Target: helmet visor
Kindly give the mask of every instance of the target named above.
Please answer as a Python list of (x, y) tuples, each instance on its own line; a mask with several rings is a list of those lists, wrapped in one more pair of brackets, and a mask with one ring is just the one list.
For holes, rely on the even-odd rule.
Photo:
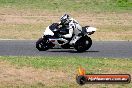
[(61, 22), (62, 23), (64, 24), (68, 21), (66, 19), (62, 19)]

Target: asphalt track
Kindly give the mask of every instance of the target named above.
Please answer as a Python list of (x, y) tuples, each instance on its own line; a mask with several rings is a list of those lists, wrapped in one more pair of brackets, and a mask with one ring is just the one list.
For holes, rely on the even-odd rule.
[(47, 51), (41, 51), (41, 52), (36, 49), (35, 46), (35, 42), (37, 41), (33, 40), (0, 40), (0, 56), (75, 56), (92, 57), (106, 57), (123, 58), (132, 58), (132, 42), (126, 41), (93, 41), (93, 45), (92, 46), (88, 51), (81, 53), (77, 53), (76, 50), (72, 49), (51, 49)]

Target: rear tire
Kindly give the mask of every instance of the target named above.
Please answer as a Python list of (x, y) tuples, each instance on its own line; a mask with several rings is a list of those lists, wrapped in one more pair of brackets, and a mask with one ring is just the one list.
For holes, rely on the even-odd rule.
[(43, 38), (40, 38), (36, 43), (36, 48), (40, 51), (45, 51), (49, 49), (49, 47), (46, 39), (45, 41)]
[(92, 41), (90, 37), (86, 36), (85, 36), (81, 38), (75, 43), (75, 44), (74, 48), (79, 52), (84, 52), (90, 48), (92, 44)]

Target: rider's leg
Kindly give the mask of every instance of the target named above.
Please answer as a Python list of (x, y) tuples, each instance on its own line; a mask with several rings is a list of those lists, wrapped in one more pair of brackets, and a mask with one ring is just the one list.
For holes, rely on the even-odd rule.
[(75, 44), (77, 40), (79, 40), (81, 36), (77, 36), (75, 35), (72, 39), (69, 44), (72, 45), (74, 45)]

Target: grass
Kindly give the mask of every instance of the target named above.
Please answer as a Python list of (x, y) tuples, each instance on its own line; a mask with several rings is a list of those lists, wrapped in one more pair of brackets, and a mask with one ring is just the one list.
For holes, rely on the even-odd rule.
[(97, 12), (100, 11), (98, 12), (107, 11), (130, 11), (132, 8), (132, 4), (131, 0), (82, 0), (84, 1), (78, 0), (20, 0), (22, 1), (18, 0), (0, 0), (0, 6), (6, 8), (10, 8), (27, 9), (36, 9), (49, 10), (54, 11), (52, 10), (61, 11), (93, 11), (91, 12), (95, 11)]
[[(28, 71), (27, 75), (30, 74), (30, 70), (31, 70), (31, 74), (36, 74), (35, 71), (39, 75), (43, 77), (45, 73), (45, 76), (48, 69), (49, 70), (48, 75), (52, 74), (53, 73), (56, 78), (52, 77), (50, 78), (53, 79), (59, 79), (50, 81), (48, 79), (44, 79), (50, 82), (48, 83), (55, 82), (55, 84), (51, 86), (48, 85), (43, 83), (44, 80), (40, 82), (39, 81), (31, 84), (27, 84), (23, 81), (22, 81), (23, 83), (18, 85), (13, 83), (7, 86), (12, 86), (16, 87), (17, 86), (21, 87), (23, 86), (33, 88), (40, 87), (38, 88), (45, 87), (61, 87), (68, 88), (70, 87), (75, 88), (80, 86), (76, 84), (75, 79), (75, 75), (77, 74), (77, 70), (80, 65), (85, 68), (87, 73), (92, 74), (108, 74), (110, 73), (121, 74), (125, 73), (130, 74), (132, 73), (132, 59), (128, 59), (112, 58), (93, 58), (75, 57), (70, 56), (66, 57), (57, 57), (59, 56), (51, 57), (53, 56), (47, 57), (49, 56), (41, 57), (13, 57), (9, 56), (5, 57), (1, 56), (0, 58), (0, 62), (3, 61), (12, 65), (10, 66), (15, 66), (17, 69), (16, 68), (15, 73), (19, 72), (20, 69), (22, 69), (21, 73), (22, 72), (27, 70)], [(99, 84), (95, 85), (89, 84), (90, 85), (85, 85), (82, 87), (105, 88), (103, 87), (109, 88), (114, 87), (119, 88), (123, 88), (125, 87), (130, 88), (132, 85), (132, 84), (114, 84), (116, 85), (108, 84)], [(43, 71), (37, 70), (32, 70), (27, 68), (37, 69), (41, 69)], [(60, 78), (56, 75), (60, 75), (61, 76), (62, 74), (65, 76), (61, 78)], [(22, 78), (21, 75), (18, 75), (19, 78)], [(46, 72), (43, 74), (42, 74), (43, 72), (42, 71)], [(60, 72), (61, 71), (62, 73), (58, 73), (56, 72)], [(13, 75), (14, 79), (16, 78)], [(31, 75), (30, 80), (32, 77)], [(25, 69), (23, 70), (24, 67), (26, 70)], [(12, 69), (11, 73), (13, 71)], [(6, 68), (5, 66), (4, 68)], [(37, 75), (33, 75), (35, 76)], [(28, 78), (28, 76), (26, 77)], [(20, 79), (22, 80), (24, 79)], [(28, 80), (30, 79), (26, 79)], [(8, 76), (7, 77), (8, 79)]]
[[(92, 67), (96, 65), (97, 68), (109, 67), (110, 68), (125, 69), (123, 70), (127, 69), (129, 72), (129, 68), (131, 68), (132, 64), (132, 60), (130, 59), (120, 59), (104, 58), (88, 58), (76, 57), (72, 57), (68, 56), (70, 57), (65, 56), (63, 57), (61, 56), (57, 57), (59, 56), (50, 57), (52, 56), (48, 57), (49, 56), (41, 57), (12, 57), (8, 56), (10, 57), (0, 57), (0, 59), (9, 61), (10, 62), (14, 64), (16, 64), (20, 66), (24, 66), (31, 67), (29, 66), (36, 68), (44, 68), (48, 69), (46, 68), (53, 69), (66, 69), (68, 71), (70, 70), (69, 66), (74, 68), (76, 70), (77, 67), (81, 65), (85, 68), (93, 69)], [(125, 61), (127, 63), (122, 63)]]
[[(38, 39), (41, 35), (45, 27), (52, 23), (57, 21), (61, 15), (65, 13), (69, 13), (73, 17), (79, 21), (81, 25), (90, 25), (98, 28), (99, 30), (92, 36), (93, 40), (132, 40), (132, 15), (131, 17), (132, 9), (132, 0), (0, 0), (0, 39)], [(56, 88), (60, 87), (61, 88), (79, 88), (80, 86), (76, 84), (75, 79), (75, 75), (77, 74), (77, 70), (80, 65), (86, 69), (87, 73), (91, 74), (92, 73), (100, 74), (107, 73), (123, 73), (132, 74), (132, 59), (108, 58), (94, 58), (72, 57), (46, 57), (48, 56), (42, 57), (17, 57), (5, 56), (7, 57), (0, 56), (0, 88), (52, 88), (50, 87)], [(80, 87), (87, 88), (113, 88), (111, 87), (118, 88), (131, 88), (132, 84), (98, 84), (96, 85), (91, 84), (85, 85)]]
[[(0, 39), (38, 39), (42, 34), (44, 28), (54, 22), (58, 22), (61, 15), (65, 13), (69, 13), (71, 16), (79, 21), (81, 25), (85, 26), (86, 25), (97, 27), (99, 30), (92, 36), (93, 40), (117, 40), (124, 40), (131, 41), (132, 39), (132, 29), (131, 31), (132, 25), (132, 20), (131, 16), (132, 10), (132, 1), (130, 0), (0, 0)], [(104, 35), (105, 36), (107, 37), (104, 39)]]
[[(59, 21), (59, 17), (64, 13), (58, 13), (54, 14), (53, 12), (37, 11), (21, 11), (9, 9), (7, 10), (9, 11), (3, 10), (0, 12), (4, 14), (2, 15), (1, 13), (0, 20), (0, 39), (37, 39), (41, 36), (43, 32), (46, 27), (47, 26), (54, 22), (58, 22)], [(78, 20), (82, 26), (88, 25), (93, 26), (99, 29), (96, 33), (92, 35), (92, 39), (95, 40), (102, 40), (100, 41), (109, 40), (127, 40), (131, 41), (132, 39), (132, 29), (131, 31), (132, 25), (131, 14), (129, 13), (90, 13), (84, 13), (76, 14), (79, 12), (70, 12), (71, 16)], [(106, 36), (105, 38), (103, 37)], [(48, 12), (48, 16), (47, 14)]]
[[(45, 24), (39, 23), (35, 24), (0, 24), (0, 38), (3, 39), (30, 39), (28, 40), (33, 39), (38, 39), (42, 35), (44, 30), (46, 26), (43, 25)], [(128, 26), (111, 26), (113, 27), (108, 26), (104, 27), (105, 26), (100, 26), (96, 27), (101, 30), (98, 30), (93, 36), (92, 34), (92, 39), (95, 40), (104, 40), (102, 41), (107, 40), (129, 40), (131, 41), (132, 40), (132, 36), (131, 25), (130, 27)], [(104, 36), (106, 36), (105, 40), (104, 37)]]
[[(1, 29), (0, 27), (0, 38), (3, 39), (30, 39), (28, 40), (33, 39), (35, 39), (41, 36), (42, 34), (43, 29), (44, 31), (43, 24), (36, 24), (38, 25), (34, 24), (35, 25), (31, 24), (2, 24), (1, 26), (0, 24)], [(37, 30), (40, 29), (42, 30)]]

